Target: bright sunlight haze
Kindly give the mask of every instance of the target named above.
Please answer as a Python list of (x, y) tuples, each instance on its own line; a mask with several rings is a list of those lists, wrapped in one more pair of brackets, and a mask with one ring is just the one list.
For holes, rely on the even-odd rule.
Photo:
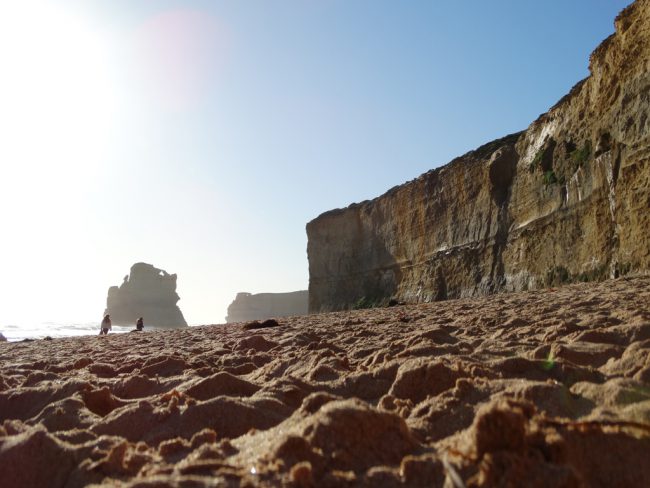
[(0, 325), (29, 321), (100, 320), (109, 286), (119, 285), (132, 264), (143, 261), (178, 275), (179, 305), (189, 324), (221, 323), (236, 292), (280, 292), (308, 289), (305, 223), (325, 211), (373, 197), (488, 141), (523, 129), (587, 75), (587, 55), (613, 30), (612, 19), (629, 2), (617, 0), (450, 2), (368, 0), (278, 1), (135, 1), (19, 0), (0, 4), (0, 200), (2, 231), (0, 250)]

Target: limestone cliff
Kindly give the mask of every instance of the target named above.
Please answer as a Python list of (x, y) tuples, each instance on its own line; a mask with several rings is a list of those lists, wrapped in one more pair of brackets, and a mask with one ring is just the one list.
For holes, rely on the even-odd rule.
[(110, 313), (112, 322), (116, 325), (134, 325), (139, 316), (144, 318), (145, 329), (149, 327), (179, 327), (187, 325), (182, 313), (177, 304), (180, 298), (176, 292), (177, 274), (170, 274), (149, 264), (143, 263), (136, 263), (131, 267), (130, 274), (124, 277), (123, 283), (119, 286), (113, 286), (109, 288), (108, 292), (106, 313)]
[(532, 289), (571, 281), (598, 279), (650, 269), (650, 34), (650, 0), (638, 0), (620, 13), (615, 22), (616, 31), (595, 50), (590, 59), (590, 75), (525, 131), (486, 144), (375, 199), (325, 213), (307, 224), (308, 243), (310, 312), (338, 310), (354, 306), (360, 299), (364, 305), (386, 301), (391, 297), (411, 302), (470, 296), (505, 291)]
[(228, 322), (234, 322), (260, 320), (275, 317), (282, 317), (300, 315), (305, 315), (308, 311), (308, 290), (283, 293), (262, 293), (258, 294), (244, 293), (238, 293), (234, 301), (229, 305), (226, 320)]

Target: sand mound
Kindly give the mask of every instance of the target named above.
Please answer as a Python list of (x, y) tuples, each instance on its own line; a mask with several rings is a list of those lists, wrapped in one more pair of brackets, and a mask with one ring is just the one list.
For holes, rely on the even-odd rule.
[(558, 289), (491, 297), (281, 319), (274, 326), (257, 328), (234, 324), (165, 331), (0, 344), (0, 479), (3, 485), (20, 487), (105, 485), (138, 487), (197, 486), (443, 486), (650, 486), (650, 277), (635, 277), (594, 284), (580, 284)]

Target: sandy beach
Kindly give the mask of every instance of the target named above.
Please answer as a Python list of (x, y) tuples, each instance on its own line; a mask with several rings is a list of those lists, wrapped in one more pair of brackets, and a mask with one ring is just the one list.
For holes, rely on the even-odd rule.
[(276, 327), (257, 328), (241, 323), (174, 330), (0, 344), (0, 481), (7, 487), (76, 487), (89, 485), (143, 487), (256, 486), (518, 486), (650, 486), (650, 277), (644, 276), (490, 297), (279, 319)]

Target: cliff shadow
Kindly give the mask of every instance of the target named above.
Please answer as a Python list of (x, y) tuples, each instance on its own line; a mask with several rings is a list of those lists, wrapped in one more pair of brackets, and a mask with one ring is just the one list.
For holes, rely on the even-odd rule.
[(494, 152), (490, 159), (488, 166), (491, 199), (495, 206), (497, 214), (496, 219), (497, 227), (492, 248), (492, 262), (487, 292), (492, 293), (502, 290), (506, 286), (505, 268), (503, 256), (508, 241), (511, 218), (509, 212), (509, 205), (511, 197), (512, 183), (517, 171), (517, 164), (519, 157), (514, 145), (506, 145)]
[(308, 225), (308, 256), (310, 265), (309, 294), (309, 313), (347, 310), (355, 308), (369, 308), (386, 304), (395, 296), (403, 275), (400, 265), (390, 250), (385, 237), (377, 230), (379, 222), (385, 222), (386, 216), (380, 211), (363, 203), (354, 205), (346, 209), (321, 216), (317, 225), (313, 222)]
[(378, 247), (373, 248), (376, 254), (377, 264), (361, 276), (357, 286), (350, 295), (350, 300), (346, 308), (351, 308), (355, 309), (364, 308), (369, 308), (388, 305), (391, 299), (395, 298), (403, 275), (401, 267), (398, 263), (394, 256), (388, 249), (376, 233), (373, 240)]

